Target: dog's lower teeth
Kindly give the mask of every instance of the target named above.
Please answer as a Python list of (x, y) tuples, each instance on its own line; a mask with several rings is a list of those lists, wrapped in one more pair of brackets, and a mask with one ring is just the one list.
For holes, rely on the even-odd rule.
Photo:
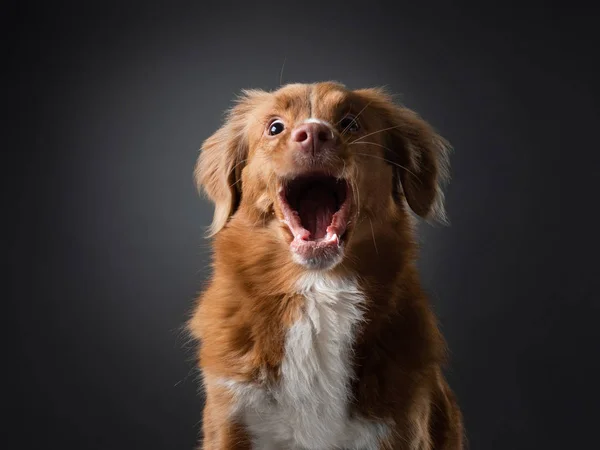
[(339, 241), (339, 237), (338, 237), (337, 233), (327, 233), (327, 234), (324, 240), (327, 242), (332, 242)]

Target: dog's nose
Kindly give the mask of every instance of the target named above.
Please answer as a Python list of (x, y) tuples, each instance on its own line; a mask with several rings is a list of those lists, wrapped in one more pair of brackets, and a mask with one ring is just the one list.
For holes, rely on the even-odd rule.
[(299, 144), (300, 148), (307, 153), (317, 154), (325, 147), (334, 143), (335, 139), (335, 135), (332, 129), (324, 123), (318, 123), (313, 122), (309, 123), (305, 123), (295, 128), (291, 134), (291, 140)]

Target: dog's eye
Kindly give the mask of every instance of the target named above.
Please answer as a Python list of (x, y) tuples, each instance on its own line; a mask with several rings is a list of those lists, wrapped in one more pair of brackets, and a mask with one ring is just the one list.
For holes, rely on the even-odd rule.
[(273, 136), (274, 135), (280, 134), (285, 128), (284, 123), (280, 120), (275, 120), (269, 125), (268, 134)]
[(340, 122), (340, 127), (342, 131), (342, 133), (348, 132), (352, 133), (357, 132), (360, 128), (360, 126), (355, 116), (351, 115), (346, 115)]

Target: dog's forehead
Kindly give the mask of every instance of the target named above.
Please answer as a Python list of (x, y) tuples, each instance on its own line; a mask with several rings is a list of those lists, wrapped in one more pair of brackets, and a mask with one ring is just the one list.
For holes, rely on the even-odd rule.
[(343, 86), (339, 84), (330, 82), (307, 84), (291, 84), (283, 87), (273, 93), (276, 108), (284, 110), (297, 116), (304, 115), (308, 115), (312, 117), (327, 116), (348, 98), (348, 90)]
[(273, 95), (274, 105), (276, 109), (292, 113), (298, 114), (306, 110), (310, 109), (310, 104), (311, 86), (304, 84), (294, 84), (285, 86), (274, 92)]
[(312, 95), (312, 108), (314, 117), (327, 116), (336, 111), (339, 107), (345, 103), (348, 98), (348, 91), (342, 86), (331, 83), (324, 83), (315, 85)]

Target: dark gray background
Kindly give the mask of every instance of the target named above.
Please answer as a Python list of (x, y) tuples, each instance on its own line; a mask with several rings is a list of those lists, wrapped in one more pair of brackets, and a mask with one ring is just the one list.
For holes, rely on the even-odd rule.
[(454, 145), (453, 180), (447, 195), (450, 228), (422, 226), (422, 274), (452, 351), (448, 376), (460, 400), (472, 449), (543, 449), (592, 448), (597, 442), (599, 367), (597, 198), (599, 97), (594, 42), (598, 11), (569, 4), (560, 10), (521, 2), (518, 8), (482, 6), (469, 8), (424, 2), (310, 4), (271, 1), (263, 4), (194, 1), (159, 7), (154, 3), (7, 4), (3, 8), (4, 112), (3, 179), (6, 197), (4, 272), (8, 278), (2, 318), (8, 333), (4, 368), (11, 430), (19, 441), (10, 448), (147, 449), (192, 449), (202, 414), (191, 351), (179, 331), (207, 274), (210, 253), (202, 235), (213, 209), (196, 194), (192, 181), (193, 164), (202, 141), (220, 125), (223, 111), (241, 88), (276, 88), (284, 60), (283, 82), (336, 79), (353, 88), (386, 85), (433, 124)]

